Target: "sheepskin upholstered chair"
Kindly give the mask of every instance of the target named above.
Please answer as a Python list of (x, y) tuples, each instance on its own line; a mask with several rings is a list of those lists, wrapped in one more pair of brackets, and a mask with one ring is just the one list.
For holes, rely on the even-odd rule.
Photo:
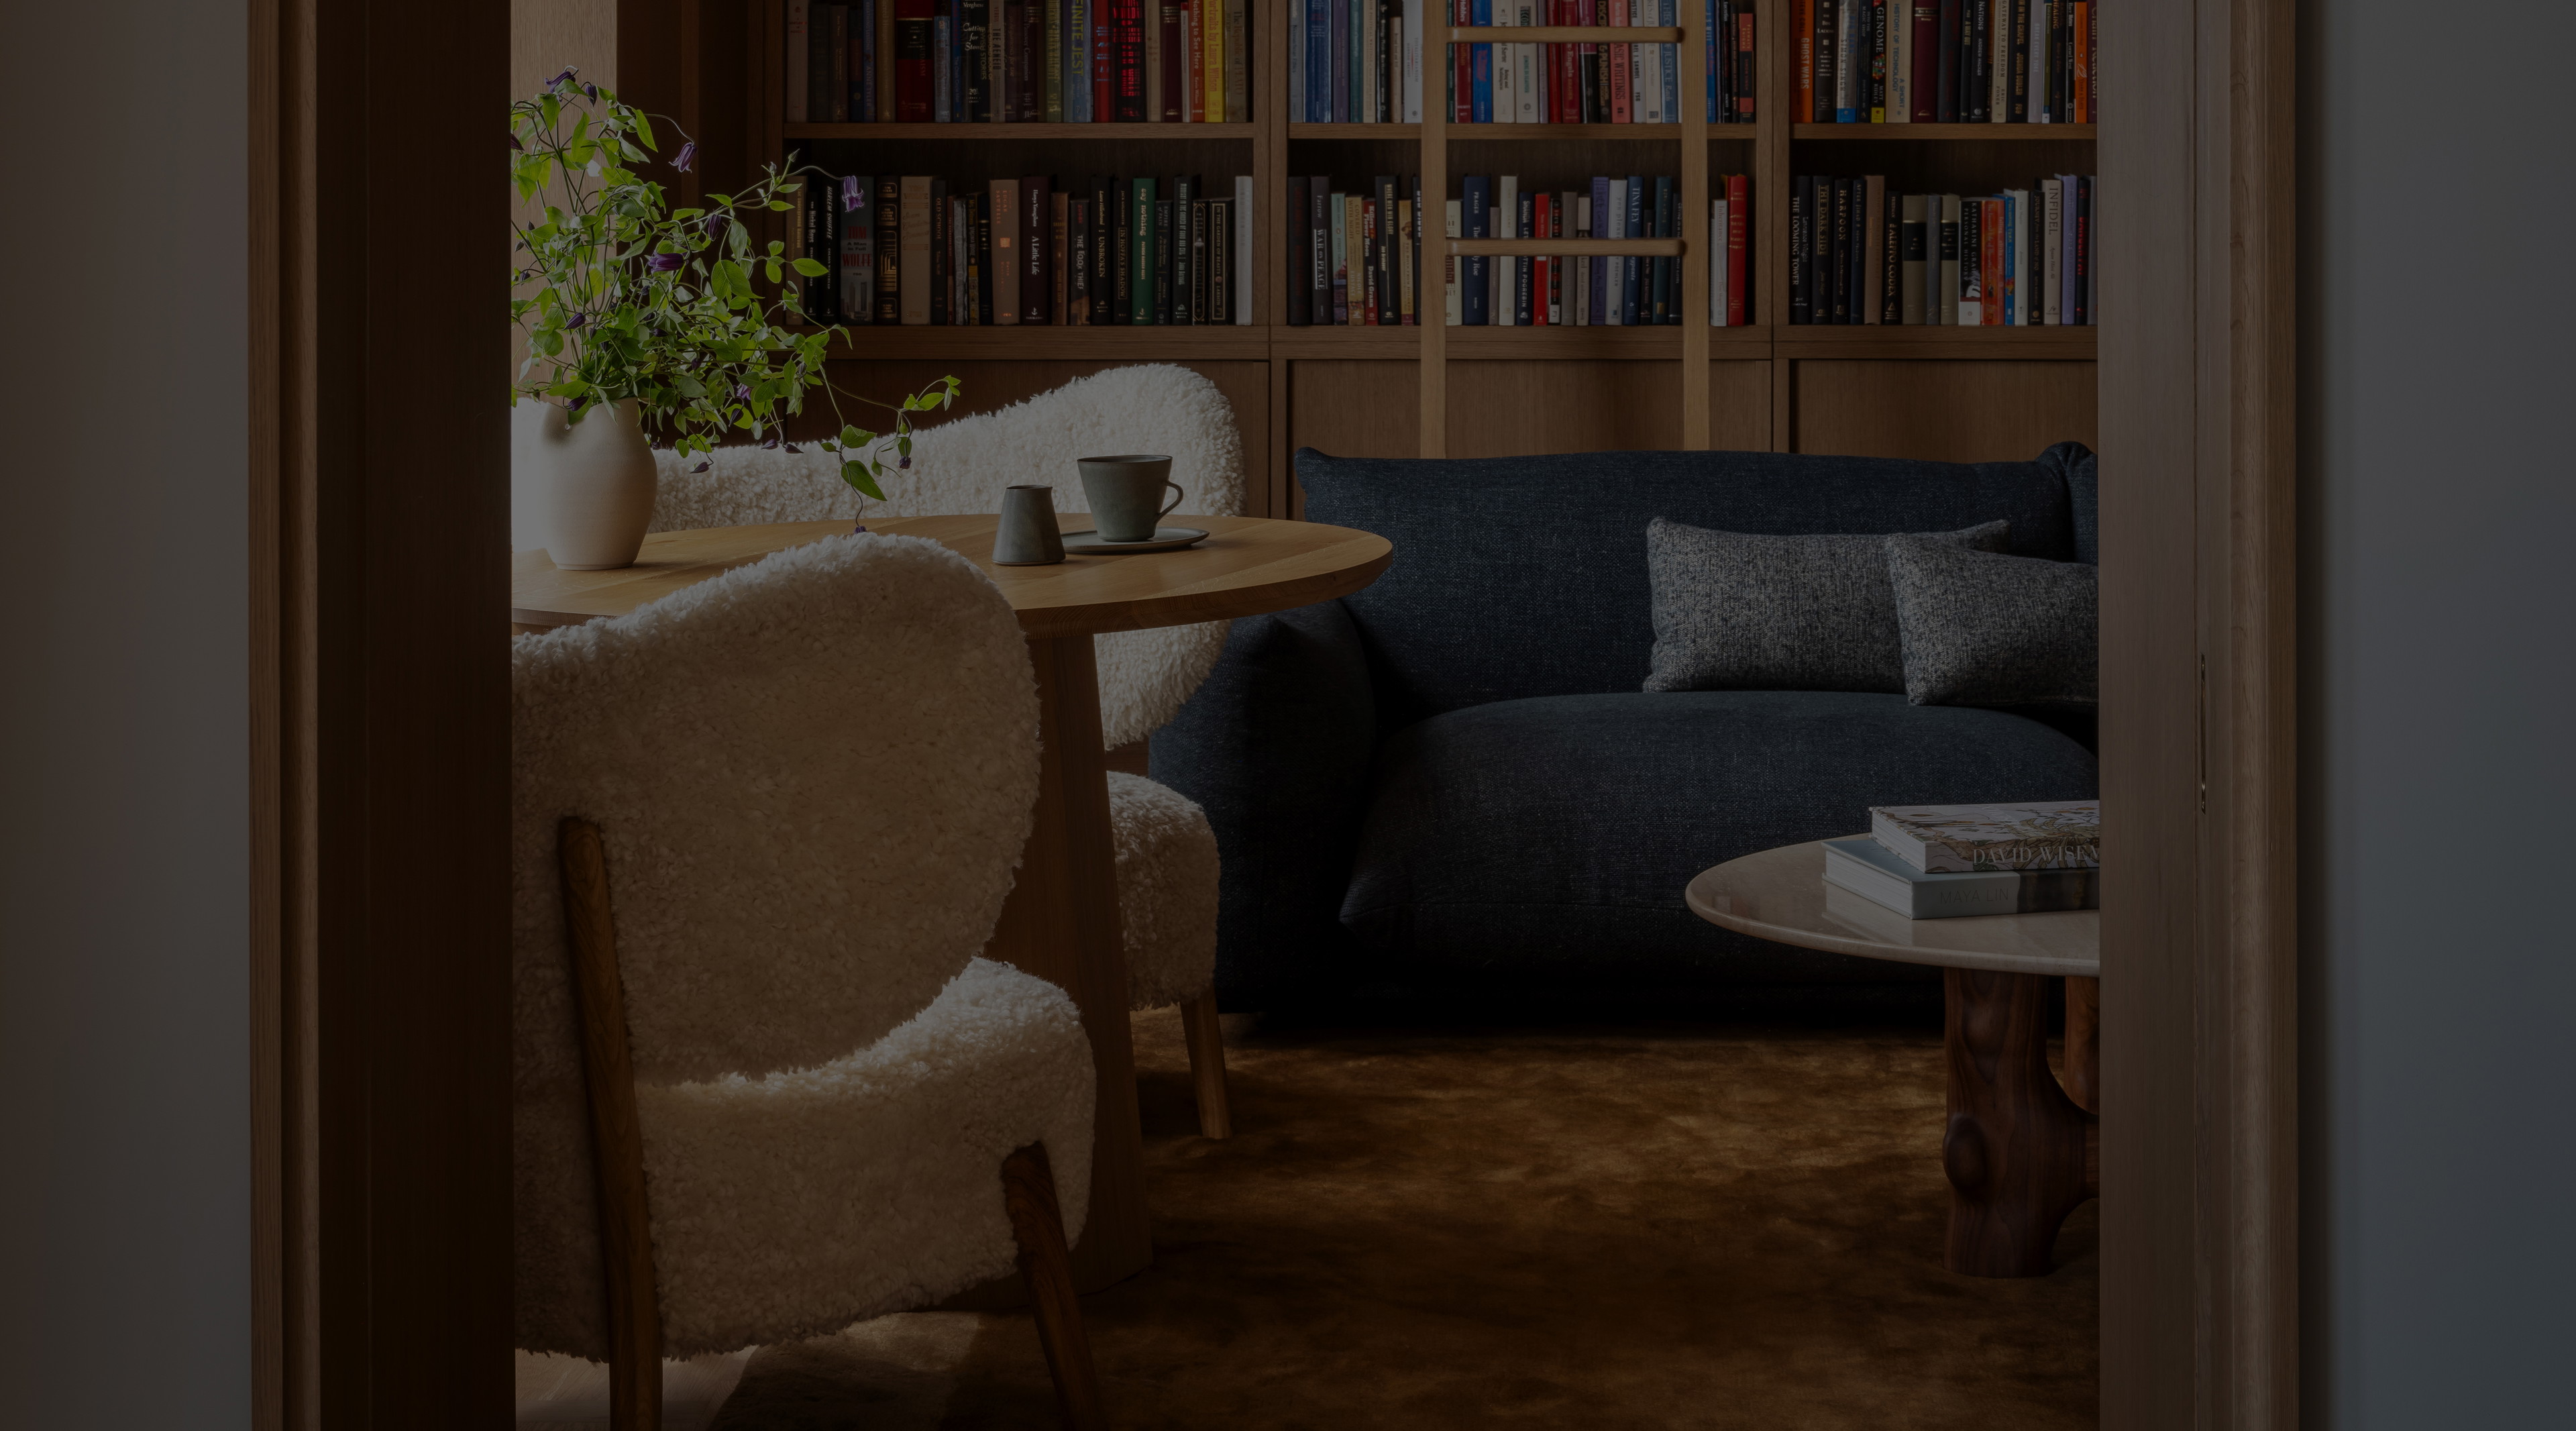
[[(1173, 456), (1172, 476), (1188, 493), (1177, 514), (1240, 515), (1245, 499), (1242, 447), (1229, 403), (1211, 381), (1185, 367), (1153, 364), (1109, 369), (999, 410), (940, 424), (917, 436), (911, 468), (887, 474), (885, 503), (868, 504), (867, 515), (887, 517), (995, 512), (1004, 486), (1050, 485), (1059, 511), (1088, 511), (1074, 457), (1097, 452), (1161, 452)], [(1229, 1137), (1230, 1119), (1213, 987), (1217, 908), (1217, 846), (1211, 826), (1194, 802), (1148, 779), (1112, 773), (1110, 795), (1134, 1009), (1182, 1005), (1204, 1136)], [(662, 452), (653, 531), (855, 518), (862, 504), (828, 453), (738, 446), (713, 452), (705, 472)], [(1211, 623), (1096, 636), (1104, 743), (1113, 748), (1140, 740), (1169, 721), (1214, 666), (1231, 623)]]
[(658, 1427), (659, 1360), (826, 1334), (865, 1318), (931, 1303), (1021, 1265), (1071, 1423), (1094, 1424), (1097, 1402), (1063, 1248), (1085, 1219), (1094, 1099), (1092, 1055), (1073, 1005), (1057, 986), (978, 956), (992, 932), (1029, 830), (1038, 777), (1036, 692), (1014, 613), (976, 566), (931, 541), (856, 534), (805, 545), (693, 586), (626, 616), (513, 640), (514, 1193), (517, 1345), (610, 1361), (616, 1426)]
[[(1170, 453), (1173, 478), (1187, 493), (1175, 514), (1242, 515), (1246, 498), (1241, 439), (1228, 401), (1209, 379), (1177, 364), (1148, 364), (1109, 369), (998, 410), (944, 422), (917, 435), (910, 469), (888, 473), (885, 501), (864, 503), (869, 517), (997, 513), (1003, 488), (1012, 485), (1049, 485), (1060, 513), (1089, 510), (1073, 459), (1098, 452)], [(684, 462), (668, 452), (657, 453), (659, 482), (651, 531), (858, 517), (863, 499), (838, 477), (838, 461), (822, 451), (733, 447)], [(1112, 749), (1140, 740), (1169, 721), (1212, 670), (1225, 642), (1229, 622), (1106, 634), (1096, 638), (1104, 740)]]

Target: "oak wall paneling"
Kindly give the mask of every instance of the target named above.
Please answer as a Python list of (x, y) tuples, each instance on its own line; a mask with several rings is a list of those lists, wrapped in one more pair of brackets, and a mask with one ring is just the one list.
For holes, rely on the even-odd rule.
[(1956, 462), (2027, 461), (2054, 442), (2073, 440), (2095, 445), (2097, 429), (2094, 363), (1963, 360), (1809, 360), (1795, 363), (1789, 451), (1837, 455), (1907, 457)]

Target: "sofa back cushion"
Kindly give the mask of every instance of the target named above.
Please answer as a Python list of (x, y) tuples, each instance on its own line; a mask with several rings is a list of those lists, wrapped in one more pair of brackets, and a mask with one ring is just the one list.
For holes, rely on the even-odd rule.
[(1784, 535), (1953, 531), (1998, 519), (2010, 523), (2010, 553), (2063, 561), (2076, 556), (2067, 469), (2089, 453), (2067, 442), (2028, 462), (1968, 464), (1754, 452), (1611, 452), (1449, 460), (1335, 458), (1307, 448), (1295, 456), (1308, 519), (1369, 530), (1393, 541), (1395, 561), (1383, 578), (1344, 601), (1369, 648), (1382, 717), (1391, 725), (1497, 700), (1637, 690), (1649, 672), (1654, 637), (1646, 556), (1647, 526), (1655, 517), (1730, 532)]

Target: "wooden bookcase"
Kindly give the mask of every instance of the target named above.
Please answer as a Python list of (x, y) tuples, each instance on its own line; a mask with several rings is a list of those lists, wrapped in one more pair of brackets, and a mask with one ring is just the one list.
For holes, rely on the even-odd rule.
[[(965, 181), (1010, 175), (1200, 174), (1218, 195), (1240, 174), (1255, 178), (1252, 326), (854, 326), (834, 378), (848, 390), (893, 394), (951, 372), (965, 380), (964, 411), (1000, 406), (1112, 365), (1170, 361), (1204, 373), (1230, 397), (1242, 428), (1256, 512), (1296, 514), (1289, 455), (1304, 445), (1346, 455), (1479, 455), (1693, 446), (1975, 460), (2027, 458), (2058, 439), (2095, 440), (2095, 327), (1794, 326), (1787, 323), (1788, 196), (1797, 173), (1881, 174), (1902, 190), (1988, 193), (2054, 172), (2097, 173), (2093, 125), (1844, 125), (1783, 122), (1795, 92), (1788, 0), (1759, 0), (1756, 124), (1705, 123), (1698, 13), (1676, 29), (1584, 32), (1640, 42), (1680, 35), (1684, 124), (1637, 125), (1289, 123), (1286, 2), (1250, 0), (1252, 121), (1220, 124), (787, 124), (784, 119), (784, 7), (780, 0), (745, 0), (741, 10), (698, 31), (696, 93), (744, 96), (749, 111), (742, 135), (754, 164), (797, 152), (835, 172), (936, 174)], [(1422, 174), (1426, 197), (1452, 191), (1462, 173), (1520, 174), (1549, 189), (1567, 188), (1595, 173), (1677, 174), (1684, 190), (1684, 313), (1703, 315), (1708, 197), (1713, 178), (1746, 173), (1752, 194), (1750, 324), (1739, 327), (1297, 327), (1287, 324), (1285, 201), (1289, 176), (1322, 174), (1362, 187), (1371, 174)], [(1476, 31), (1478, 38), (1555, 39), (1576, 31)], [(1424, 252), (1426, 302), (1436, 302), (1440, 250)], [(1426, 69), (1440, 52), (1426, 33)]]

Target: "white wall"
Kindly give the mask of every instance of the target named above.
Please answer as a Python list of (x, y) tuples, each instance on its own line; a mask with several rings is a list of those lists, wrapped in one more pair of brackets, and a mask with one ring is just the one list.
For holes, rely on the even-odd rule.
[(249, 1188), (247, 1046), (246, 7), (242, 0), (122, 0), (122, 4), (10, 5), (0, 63), (9, 216), (0, 223), (0, 270), (9, 321), (0, 341), (8, 443), (0, 469), (7, 553), (0, 561), (0, 1087), (0, 1426), (55, 1430), (246, 1427), (249, 1422)]
[(2576, 1332), (2576, 598), (2575, 288), (2567, 278), (2576, 207), (2564, 109), (2576, 10), (2551, 0), (2515, 0), (2455, 11), (2387, 0), (2305, 6), (2306, 484), (2307, 757), (2305, 1043), (2308, 1425), (2356, 1430), (2576, 1425), (2569, 1371)]

